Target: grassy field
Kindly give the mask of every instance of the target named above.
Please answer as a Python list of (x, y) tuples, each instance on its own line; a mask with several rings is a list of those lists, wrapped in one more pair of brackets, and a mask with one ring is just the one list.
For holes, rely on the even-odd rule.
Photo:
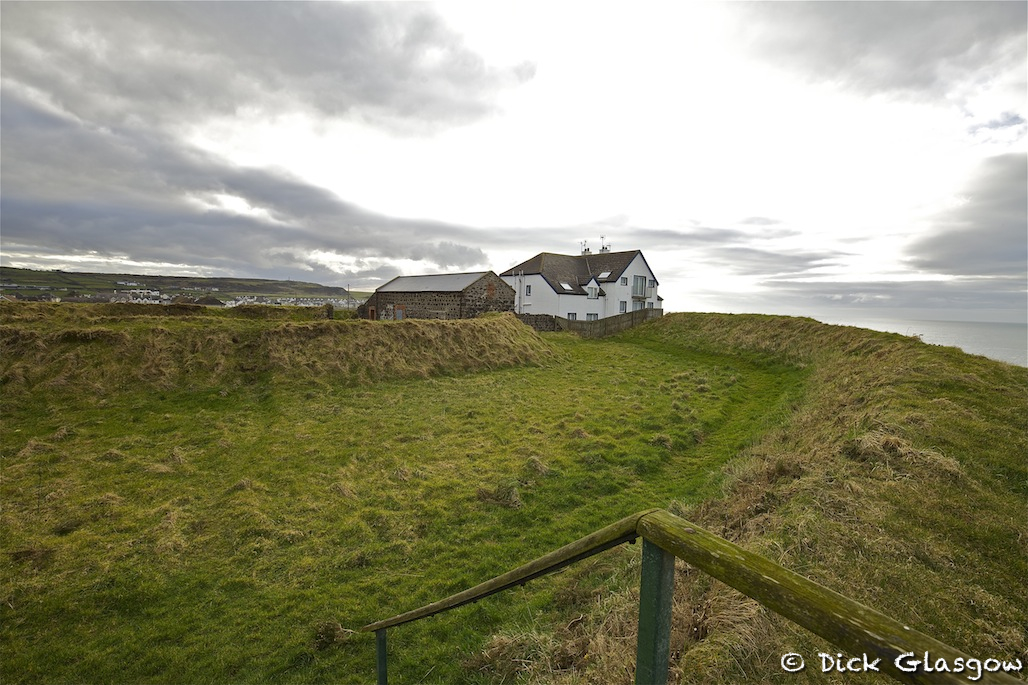
[[(1028, 371), (898, 336), (782, 318), (676, 314), (604, 342), (534, 333), (506, 315), (467, 322), (302, 321), (278, 309), (157, 316), (114, 307), (1, 305), (0, 376), (3, 420), (0, 460), (0, 680), (6, 682), (324, 682), (365, 683), (374, 680), (374, 641), (356, 628), (468, 587), (642, 508), (665, 507), (966, 650), (1010, 658), (1025, 653), (1026, 531)], [(390, 632), (392, 682), (630, 682), (639, 546), (620, 548), (519, 590)], [(681, 567), (676, 604), (674, 672), (691, 683), (783, 680), (772, 654), (821, 646), (723, 587)]]

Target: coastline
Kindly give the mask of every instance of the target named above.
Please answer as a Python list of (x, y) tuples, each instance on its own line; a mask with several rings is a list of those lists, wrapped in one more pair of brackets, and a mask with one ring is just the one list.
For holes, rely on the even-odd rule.
[(964, 321), (945, 321), (926, 319), (894, 319), (883, 317), (860, 317), (814, 316), (816, 320), (826, 324), (851, 326), (918, 337), (926, 343), (936, 345), (957, 347), (970, 354), (982, 355), (996, 360), (1028, 368), (1028, 324), (1016, 323)]

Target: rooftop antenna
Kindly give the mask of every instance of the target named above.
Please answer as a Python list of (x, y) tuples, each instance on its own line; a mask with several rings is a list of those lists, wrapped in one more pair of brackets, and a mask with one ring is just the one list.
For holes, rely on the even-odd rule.
[(587, 241), (584, 240), (580, 242), (581, 246), (581, 253), (582, 255), (586, 255), (591, 254), (591, 250), (587, 247)]
[(605, 236), (601, 236), (601, 242), (600, 253), (609, 253), (611, 245), (606, 243), (605, 242)]

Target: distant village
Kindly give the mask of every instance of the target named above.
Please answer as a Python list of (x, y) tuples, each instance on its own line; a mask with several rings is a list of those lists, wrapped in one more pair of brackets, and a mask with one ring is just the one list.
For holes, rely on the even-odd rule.
[(241, 296), (224, 299), (219, 297), (220, 289), (216, 287), (183, 287), (164, 292), (146, 287), (145, 283), (119, 280), (118, 285), (124, 287), (108, 292), (81, 294), (73, 290), (56, 289), (51, 287), (6, 283), (0, 284), (0, 298), (9, 300), (43, 302), (126, 303), (159, 305), (185, 302), (205, 305), (231, 307), (256, 304), (269, 305), (286, 305), (308, 307), (319, 307), (329, 304), (338, 309), (355, 309), (363, 303), (364, 299), (350, 298), (251, 296)]

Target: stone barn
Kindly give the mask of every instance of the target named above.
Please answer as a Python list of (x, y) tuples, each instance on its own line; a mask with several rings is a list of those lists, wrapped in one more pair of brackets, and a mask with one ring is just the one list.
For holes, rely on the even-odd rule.
[(513, 311), (515, 290), (492, 271), (471, 273), (410, 276), (398, 277), (381, 286), (358, 310), (358, 317), (375, 320), (401, 320), (405, 318), (444, 319), (474, 318), (484, 313)]

